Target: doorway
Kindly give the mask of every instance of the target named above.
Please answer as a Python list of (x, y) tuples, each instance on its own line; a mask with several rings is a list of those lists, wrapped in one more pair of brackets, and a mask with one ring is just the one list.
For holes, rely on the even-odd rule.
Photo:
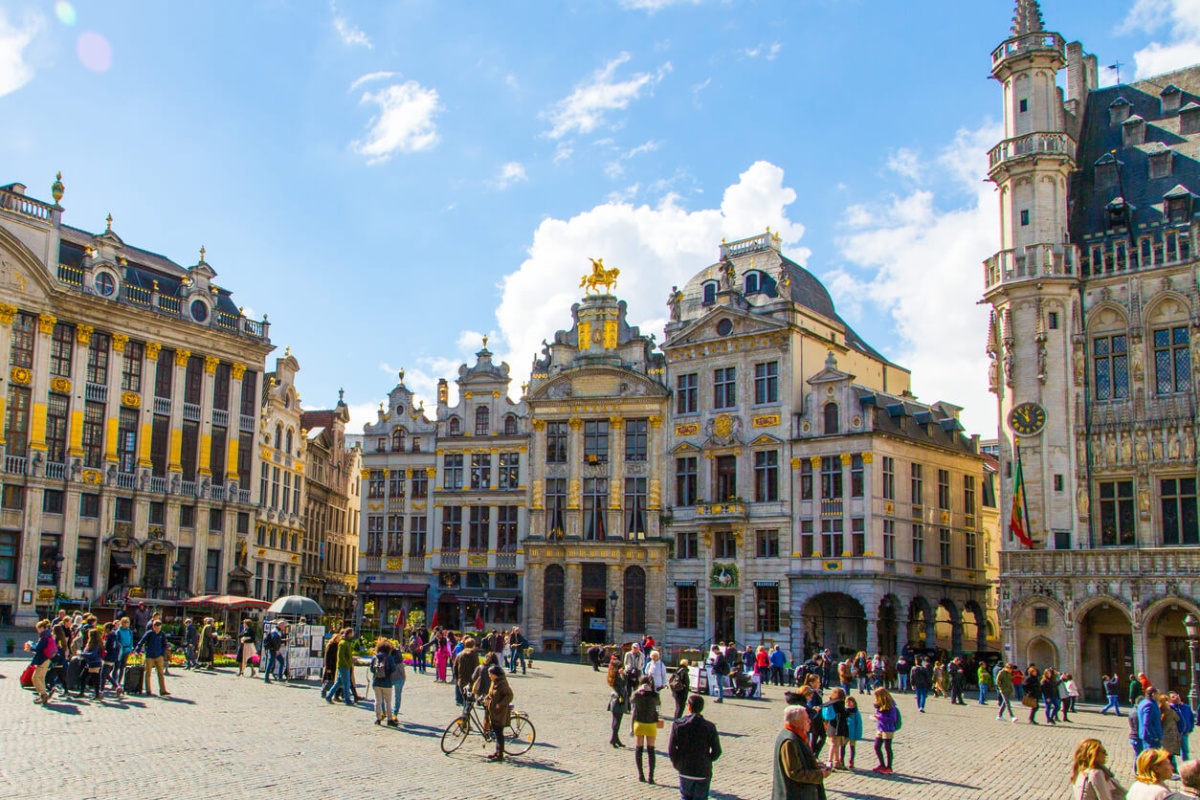
[(609, 640), (607, 636), (608, 618), (607, 600), (602, 591), (598, 593), (594, 590), (585, 590), (581, 599), (580, 614), (580, 624), (581, 642), (590, 643), (607, 643)]
[(1133, 635), (1111, 634), (1100, 634), (1101, 663), (1101, 674), (1110, 674), (1129, 675), (1134, 674), (1134, 668), (1132, 652), (1133, 646)]
[(730, 642), (736, 640), (736, 597), (731, 595), (713, 595), (714, 606), (713, 617), (714, 631), (713, 636), (714, 642)]

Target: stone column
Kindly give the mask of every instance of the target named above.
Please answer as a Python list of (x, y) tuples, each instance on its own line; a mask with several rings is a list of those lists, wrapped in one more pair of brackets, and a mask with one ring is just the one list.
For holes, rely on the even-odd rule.
[(174, 358), (175, 367), (172, 382), (172, 390), (170, 424), (170, 439), (168, 465), (168, 472), (181, 473), (183, 406), (186, 389), (186, 365), (191, 355), (190, 351), (181, 349), (175, 351)]
[(963, 624), (960, 610), (956, 615), (951, 617), (952, 635), (952, 643), (951, 647), (952, 653), (957, 654), (962, 652), (963, 630)]
[(1143, 623), (1139, 622), (1132, 625), (1134, 670), (1135, 674), (1139, 672), (1146, 672), (1148, 665), (1148, 633)]
[[(206, 356), (204, 360), (204, 368), (200, 401), (200, 417), (197, 450), (197, 482), (210, 481), (212, 476), (211, 463), (213, 396), (216, 369), (220, 360), (214, 356)], [(209, 496), (206, 492), (205, 497)]]
[(122, 377), (125, 367), (125, 352), (129, 337), (125, 334), (113, 333), (111, 337), (111, 347), (107, 387), (107, 398), (105, 416), (105, 435), (104, 460), (107, 464), (115, 464), (118, 460), (117, 448), (120, 411), (122, 404)]
[(936, 608), (928, 614), (925, 625), (926, 631), (926, 647), (936, 647)]
[[(144, 348), (145, 358), (143, 374), (141, 426), (138, 436), (138, 467), (147, 470), (152, 468), (151, 450), (153, 426), (155, 390), (157, 365), (162, 345), (157, 342), (147, 341)], [(151, 366), (154, 371), (152, 375)]]
[[(227, 428), (226, 485), (230, 487), (235, 481), (240, 489), (244, 489), (253, 479), (253, 474), (243, 476), (238, 473), (241, 427), (241, 405), (242, 385), (246, 364), (234, 363), (231, 369), (231, 378), (229, 396), (229, 423)], [(302, 471), (295, 477), (300, 478)], [(229, 499), (237, 501), (237, 497)]]
[(49, 357), (53, 330), (57, 320), (53, 315), (41, 314), (38, 319), (38, 333), (35, 344), (31, 385), (31, 413), (28, 450), (32, 459), (40, 453), (42, 460), (41, 473), (36, 473), (27, 467), (27, 474), (44, 474), (44, 467), (47, 448), (46, 439), (47, 411), (46, 395), (49, 388)]
[(867, 613), (866, 618), (866, 650), (869, 656), (873, 656), (875, 653), (880, 652), (880, 646), (878, 625), (879, 623), (878, 617)]
[(606, 513), (606, 538), (625, 540), (626, 532), (623, 508), (624, 476), (623, 471), (618, 465), (624, 464), (620, 433), (623, 429), (624, 420), (619, 417), (609, 418), (608, 459), (609, 503)]
[[(72, 356), (70, 386), (68, 392), (71, 398), (68, 438), (68, 455), (72, 468), (76, 465), (82, 466), (83, 450), (82, 439), (87, 371), (91, 337), (94, 331), (92, 325), (78, 324), (75, 328), (76, 336)], [(77, 479), (72, 470), (68, 472), (69, 480)]]
[(564, 601), (566, 605), (563, 616), (564, 620), (564, 638), (563, 649), (565, 654), (573, 654), (576, 649), (576, 641), (581, 631), (580, 608), (581, 584), (582, 577), (580, 562), (568, 562), (566, 566), (564, 580)]
[(621, 640), (624, 623), (624, 584), (623, 580), (626, 563), (623, 561), (616, 564), (606, 566), (605, 594), (607, 605), (609, 595), (615, 590), (618, 596), (615, 606), (610, 612), (609, 618), (613, 628), (609, 632), (611, 641), (615, 643)]

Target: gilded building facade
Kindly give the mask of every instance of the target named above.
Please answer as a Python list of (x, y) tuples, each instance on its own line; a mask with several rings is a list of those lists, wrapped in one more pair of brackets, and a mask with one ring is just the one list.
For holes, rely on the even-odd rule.
[(296, 387), (296, 375), (300, 369), (298, 361), (288, 350), (283, 357), (276, 359), (274, 371), (265, 374), (260, 420), (260, 465), (256, 484), (257, 516), (254, 526), (255, 540), (252, 547), (253, 597), (273, 601), (279, 597), (300, 593), (301, 558), (304, 548), (306, 503), (304, 474), (307, 437), (301, 423), (300, 396)]
[(361, 447), (347, 445), (345, 428), (350, 413), (339, 390), (339, 400), (334, 409), (302, 411), (301, 426), (306, 432), (304, 543), (301, 559), (300, 593), (315, 599), (328, 614), (350, 619), (357, 590), (358, 555), (361, 505)]
[[(1096, 58), (1045, 27), (1037, 0), (1018, 0), (1010, 34), (991, 55), (992, 72), (1002, 88), (1005, 138), (989, 152), (989, 174), (1001, 197), (1001, 250), (984, 263), (985, 300), (994, 308), (986, 346), (993, 362), (989, 382), (999, 401), (1002, 529), (1008, 531), (1018, 439), (1032, 548), (1006, 534), (1001, 570), (1001, 610), (1006, 646), (1017, 661), (1059, 665), (1076, 674), (1089, 694), (1099, 692), (1101, 674), (1145, 672), (1158, 687), (1186, 687), (1187, 648), (1182, 621), (1187, 612), (1200, 615), (1197, 501), (1196, 392), (1200, 359), (1200, 305), (1194, 244), (1200, 164), (1200, 67), (1098, 89)], [(1057, 80), (1065, 68), (1065, 94)]]
[(400, 371), (398, 384), (390, 391), (386, 404), (381, 403), (376, 422), (364, 425), (361, 475), (366, 487), (362, 494), (359, 572), (359, 596), (367, 626), (393, 628), (404, 625), (411, 610), (424, 611), (428, 623), (434, 610), (428, 605), (438, 578), (432, 563), (430, 542), (433, 514), (431, 489), (436, 478), (437, 423), (426, 416), (423, 403), (418, 404)]
[(954, 405), (919, 405), (909, 392), (910, 373), (876, 352), (839, 317), (826, 290), (814, 276), (782, 254), (778, 235), (766, 234), (720, 245), (719, 259), (671, 294), (665, 351), (672, 394), (667, 442), (671, 483), (668, 532), (673, 544), (665, 596), (668, 642), (696, 647), (719, 641), (778, 643), (797, 657), (819, 646), (842, 652), (865, 649), (893, 653), (907, 641), (934, 643), (941, 617), (945, 644), (985, 650), (987, 588), (977, 502), (983, 469), (975, 441), (963, 435)]
[(5, 617), (24, 625), (45, 614), (59, 594), (96, 603), (122, 604), (127, 598), (172, 603), (198, 593), (248, 593), (248, 538), (255, 509), (248, 483), (256, 473), (259, 383), (270, 346), (267, 324), (246, 318), (221, 286), (201, 247), (199, 262), (185, 268), (158, 254), (127, 245), (114, 230), (111, 215), (105, 230), (97, 235), (62, 223), (62, 182), (52, 185), (53, 204), (35, 200), (20, 183), (0, 187), (0, 352), (8, 360), (0, 374), (0, 402), (4, 403), (2, 502), (0, 506), (0, 606)]
[(518, 623), (523, 591), (524, 556), (520, 547), (528, 529), (529, 485), (529, 456), (527, 436), (527, 407), (524, 400), (514, 403), (509, 396), (509, 364), (495, 364), (485, 338), (474, 365), (461, 364), (456, 382), (459, 391), (456, 405), (449, 405), (449, 382), (440, 379), (437, 391), (436, 491), (433, 500), (433, 568), (438, 578), (430, 601), (437, 623), (456, 629)]
[(572, 307), (572, 328), (557, 332), (534, 363), (526, 400), (531, 411), (531, 528), (525, 546), (527, 592), (525, 609), (528, 637), (543, 648), (576, 652), (584, 643), (639, 640), (647, 633), (662, 641), (666, 633), (664, 596), (668, 545), (663, 535), (662, 477), (667, 456), (664, 422), (667, 413), (666, 362), (651, 338), (626, 322), (626, 304), (610, 294), (611, 283), (603, 294), (589, 295)]

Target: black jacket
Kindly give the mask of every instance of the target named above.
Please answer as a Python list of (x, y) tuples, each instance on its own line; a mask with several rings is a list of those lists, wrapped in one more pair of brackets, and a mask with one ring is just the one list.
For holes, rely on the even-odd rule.
[(913, 688), (929, 689), (931, 685), (931, 678), (929, 670), (922, 665), (914, 665), (910, 672), (910, 681)]
[(631, 700), (632, 704), (634, 722), (645, 723), (656, 723), (658, 719), (658, 709), (660, 702), (660, 698), (656, 691), (643, 686), (633, 693)]
[(670, 760), (681, 777), (709, 780), (712, 776), (712, 763), (718, 759), (722, 753), (717, 731), (714, 725), (699, 714), (689, 714), (673, 723), (668, 749)]

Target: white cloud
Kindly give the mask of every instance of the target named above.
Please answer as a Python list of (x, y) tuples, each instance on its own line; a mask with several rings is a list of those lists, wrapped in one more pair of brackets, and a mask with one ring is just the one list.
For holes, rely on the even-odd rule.
[(30, 81), (34, 75), (33, 68), (25, 61), (24, 52), (42, 26), (42, 18), (36, 14), (26, 13), (19, 24), (10, 21), (4, 11), (0, 8), (0, 96), (16, 91)]
[(782, 49), (782, 44), (778, 42), (768, 44), (760, 44), (754, 47), (744, 49), (742, 52), (748, 58), (755, 58), (762, 57), (769, 61), (775, 60)]
[(506, 359), (512, 366), (514, 376), (525, 375), (543, 339), (570, 325), (569, 308), (583, 296), (578, 281), (589, 268), (588, 258), (603, 258), (606, 266), (621, 269), (616, 294), (629, 302), (629, 322), (642, 326), (643, 333), (656, 333), (661, 342), (666, 315), (665, 300), (672, 285), (682, 285), (702, 268), (716, 262), (720, 239), (754, 236), (768, 226), (779, 232), (794, 259), (806, 260), (809, 251), (797, 246), (805, 227), (787, 218), (787, 206), (796, 200), (796, 192), (783, 184), (784, 170), (766, 161), (755, 162), (725, 192), (719, 207), (690, 211), (682, 207), (676, 195), (668, 195), (655, 206), (611, 200), (568, 219), (545, 219), (536, 230), (525, 262), (501, 281), (502, 297), (496, 315)]
[(594, 73), (589, 82), (579, 86), (568, 96), (556, 104), (553, 110), (546, 112), (542, 115), (551, 122), (552, 128), (546, 135), (554, 139), (560, 139), (571, 132), (588, 133), (605, 124), (607, 112), (626, 109), (633, 100), (638, 99), (644, 89), (661, 81), (663, 77), (671, 68), (669, 61), (655, 73), (638, 73), (623, 81), (615, 80), (616, 69), (631, 59), (631, 54), (624, 52)]
[(611, 178), (617, 178), (624, 174), (625, 169), (624, 162), (644, 153), (652, 152), (656, 150), (660, 147), (660, 143), (654, 140), (648, 140), (642, 144), (634, 147), (622, 153), (613, 161), (606, 165), (605, 170), (606, 175)]
[(499, 190), (504, 190), (516, 183), (529, 181), (525, 167), (519, 162), (507, 162), (501, 166), (496, 178), (492, 181), (492, 185)]
[(650, 13), (654, 13), (670, 6), (688, 4), (693, 5), (697, 5), (703, 0), (620, 0), (620, 4), (622, 8), (633, 10), (643, 10)]
[(353, 91), (366, 83), (379, 80), (382, 80), (394, 77), (396, 73), (389, 71), (378, 71), (365, 74), (354, 81), (349, 87), (349, 91)]
[(1183, 68), (1200, 62), (1200, 3), (1195, 0), (1137, 0), (1120, 29), (1125, 32), (1139, 30), (1152, 34), (1166, 30), (1165, 41), (1153, 41), (1145, 47), (1135, 52), (1136, 78), (1141, 79)]
[(878, 208), (849, 207), (846, 220), (854, 227), (838, 242), (841, 255), (851, 266), (826, 276), (843, 314), (851, 319), (865, 312), (889, 314), (896, 333), (896, 343), (887, 350), (890, 357), (913, 372), (913, 390), (925, 403), (943, 399), (965, 407), (964, 422), (968, 430), (990, 436), (996, 432), (996, 404), (986, 385), (988, 361), (984, 351), (988, 309), (976, 303), (983, 293), (981, 261), (998, 250), (998, 204), (992, 184), (981, 181), (986, 169), (986, 150), (1003, 136), (1000, 126), (988, 124), (974, 131), (961, 131), (933, 166), (952, 179), (954, 192), (967, 192), (968, 200), (950, 211), (937, 208), (934, 191), (921, 189), (891, 199)]
[(366, 139), (352, 141), (351, 146), (354, 151), (366, 157), (369, 164), (386, 162), (395, 152), (415, 152), (432, 148), (439, 140), (433, 116), (441, 109), (438, 92), (433, 88), (426, 89), (414, 80), (387, 86), (375, 92), (365, 92), (360, 100), (362, 104), (372, 103), (378, 106), (378, 113), (369, 121)]
[(351, 416), (346, 428), (347, 433), (356, 434), (362, 434), (364, 425), (377, 423), (378, 419), (378, 403), (367, 402), (358, 404), (348, 403), (347, 407)]
[(340, 13), (335, 2), (330, 2), (330, 11), (334, 14), (333, 23), (334, 28), (342, 42), (349, 46), (363, 46), (369, 49), (373, 47), (372, 42), (366, 34), (351, 23)]
[(901, 147), (890, 152), (888, 157), (887, 168), (897, 174), (914, 181), (920, 181), (922, 174), (922, 167), (919, 157), (916, 152), (908, 148)]

